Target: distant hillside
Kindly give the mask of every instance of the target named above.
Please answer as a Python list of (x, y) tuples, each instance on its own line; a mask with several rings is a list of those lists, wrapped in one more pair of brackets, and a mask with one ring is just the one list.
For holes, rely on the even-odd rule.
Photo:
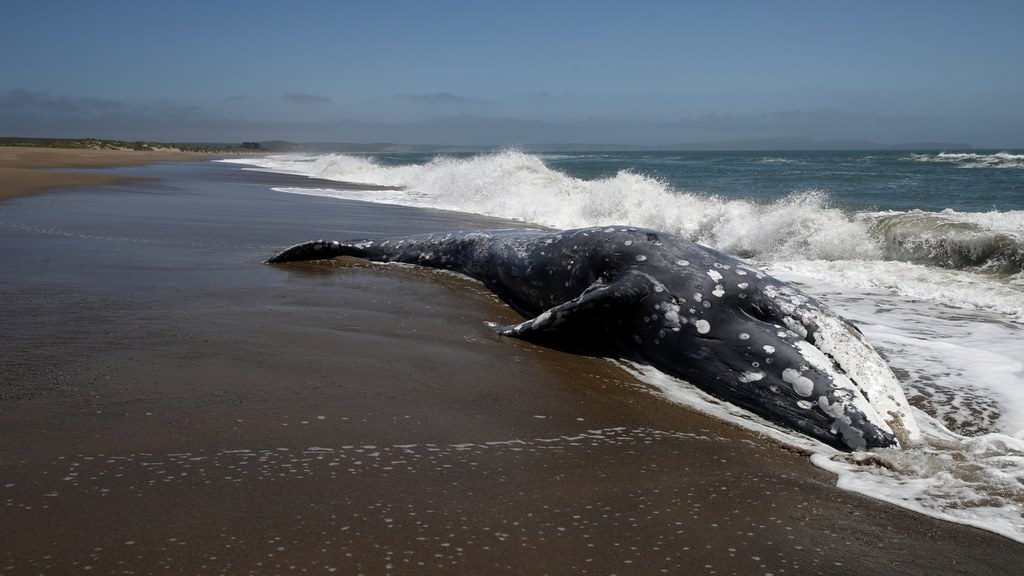
[(925, 142), (890, 145), (867, 141), (850, 139), (820, 140), (793, 137), (795, 138), (771, 138), (669, 145), (657, 148), (663, 150), (695, 151), (700, 150), (729, 150), (772, 151), (789, 150), (793, 151), (836, 150), (969, 150), (973, 148), (970, 144), (960, 143)]
[[(925, 142), (890, 145), (867, 141), (846, 139), (822, 141), (805, 138), (768, 138), (758, 139), (694, 143), (681, 143), (669, 145), (650, 146), (615, 144), (550, 143), (515, 145), (517, 149), (533, 152), (592, 152), (615, 151), (768, 151), (883, 150), (912, 150), (931, 151), (972, 150), (972, 145), (964, 143)], [(303, 150), (315, 152), (410, 152), (433, 153), (458, 152), (479, 152), (493, 150), (500, 146), (465, 146), (421, 144), (417, 145), (407, 145), (388, 143), (361, 144), (355, 143), (308, 143), (293, 145)]]
[(237, 144), (173, 143), (167, 143), (144, 141), (129, 141), (98, 139), (90, 138), (72, 139), (25, 138), (21, 137), (0, 137), (0, 146), (57, 148), (65, 149), (124, 150), (146, 151), (159, 150), (178, 150), (190, 152), (212, 153), (225, 152), (256, 151), (265, 150), (260, 143), (248, 142)]
[[(59, 139), (0, 137), (0, 146), (29, 146), (59, 148), (121, 149), (134, 150), (178, 149), (184, 151), (217, 153), (260, 152), (270, 153), (297, 152), (399, 153), (406, 152), (433, 153), (474, 153), (490, 151), (503, 146), (469, 146), (422, 144), (321, 142), (309, 143), (298, 143), (281, 140), (234, 143), (164, 143), (137, 141), (102, 140), (89, 138), (77, 139)], [(649, 146), (614, 144), (547, 143), (543, 144), (521, 144), (513, 147), (526, 151), (537, 152), (665, 151), (763, 151), (886, 150), (956, 151), (974, 149), (969, 143), (922, 142), (891, 145), (859, 140), (843, 139), (821, 141), (807, 138), (766, 138), (741, 140)]]

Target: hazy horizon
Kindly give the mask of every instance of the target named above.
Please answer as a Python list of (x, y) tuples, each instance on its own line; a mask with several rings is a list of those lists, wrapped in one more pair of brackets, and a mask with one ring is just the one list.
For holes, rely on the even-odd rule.
[(1024, 148), (1024, 77), (1017, 62), (1024, 49), (1018, 28), (1024, 9), (1019, 3), (994, 1), (971, 4), (932, 2), (829, 4), (805, 2), (719, 4), (571, 2), (501, 5), (456, 2), (296, 3), (179, 3), (172, 7), (103, 1), (26, 3), (7, 7), (9, 27), (0, 44), (0, 135), (170, 141), (384, 142), (445, 145), (615, 144), (653, 146), (774, 138), (863, 140), (888, 145), (916, 142), (968, 143), (976, 148)]

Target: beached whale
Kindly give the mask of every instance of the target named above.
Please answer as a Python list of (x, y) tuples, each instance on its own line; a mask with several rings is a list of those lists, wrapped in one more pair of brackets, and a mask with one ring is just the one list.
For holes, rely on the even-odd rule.
[(921, 437), (903, 393), (890, 369), (855, 327), (816, 300), (730, 256), (676, 236), (645, 229), (617, 226), (552, 232), (523, 230), (472, 231), (341, 242), (321, 240), (296, 245), (267, 260), (269, 264), (349, 256), (383, 262), (400, 262), (454, 271), (477, 279), (529, 320), (515, 325), (495, 327), (500, 334), (547, 342), (643, 362), (785, 427), (794, 429), (842, 450), (905, 446)]

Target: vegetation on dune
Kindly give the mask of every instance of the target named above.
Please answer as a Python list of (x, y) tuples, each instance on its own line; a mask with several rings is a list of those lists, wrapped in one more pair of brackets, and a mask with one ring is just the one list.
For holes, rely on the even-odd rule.
[(187, 152), (208, 153), (245, 152), (259, 152), (270, 151), (270, 149), (258, 142), (245, 142), (238, 144), (212, 143), (166, 143), (146, 141), (127, 141), (90, 138), (72, 139), (42, 138), (0, 137), (0, 146), (31, 147), (70, 149), (117, 150), (151, 151), (158, 150), (178, 150)]

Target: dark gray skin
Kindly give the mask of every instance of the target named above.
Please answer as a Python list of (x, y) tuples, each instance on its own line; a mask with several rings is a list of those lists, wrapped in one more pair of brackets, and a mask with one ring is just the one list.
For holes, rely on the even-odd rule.
[[(857, 372), (839, 365), (842, 358), (876, 355), (871, 347), (850, 352), (832, 349), (863, 341), (858, 330), (817, 301), (727, 255), (676, 236), (637, 228), (610, 227), (553, 232), (512, 230), (449, 233), (346, 242), (320, 240), (297, 245), (267, 260), (270, 264), (351, 256), (379, 262), (400, 262), (454, 271), (477, 279), (529, 320), (517, 325), (495, 327), (499, 333), (637, 361), (684, 380), (721, 399), (842, 450), (900, 446), (914, 431), (901, 391), (893, 392), (899, 409), (875, 409), (868, 394), (879, 395), (877, 386), (869, 392), (849, 375)], [(815, 333), (825, 324), (832, 327), (827, 338)], [(819, 353), (816, 341), (834, 355)], [(831, 338), (837, 333), (842, 337), (839, 346)]]

